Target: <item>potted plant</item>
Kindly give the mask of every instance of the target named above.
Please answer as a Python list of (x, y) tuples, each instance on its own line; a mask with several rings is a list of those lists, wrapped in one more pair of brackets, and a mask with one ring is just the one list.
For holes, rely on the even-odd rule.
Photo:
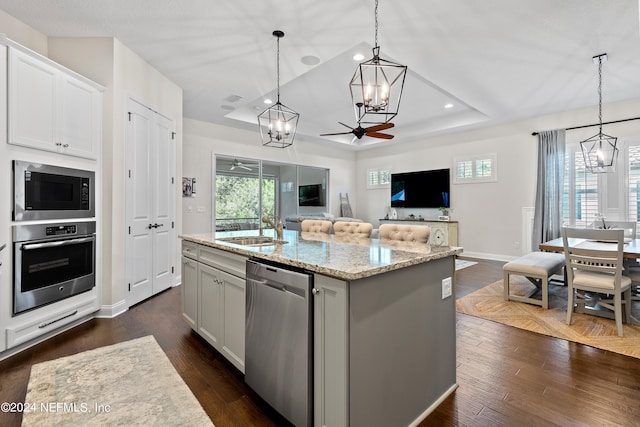
[(441, 212), (441, 216), (446, 217), (448, 217), (448, 209), (445, 207), (440, 207), (437, 209)]

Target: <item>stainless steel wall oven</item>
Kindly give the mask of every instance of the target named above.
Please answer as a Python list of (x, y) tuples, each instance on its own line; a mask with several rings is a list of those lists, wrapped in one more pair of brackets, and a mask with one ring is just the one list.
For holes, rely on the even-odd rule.
[(92, 289), (95, 285), (95, 272), (96, 224), (94, 220), (88, 222), (13, 225), (14, 277), (14, 298), (13, 315), (38, 307), (55, 302)]
[(32, 220), (52, 220), (70, 218), (89, 218), (95, 216), (95, 172), (15, 160), (13, 164), (14, 178), (14, 203), (13, 216), (15, 221)]

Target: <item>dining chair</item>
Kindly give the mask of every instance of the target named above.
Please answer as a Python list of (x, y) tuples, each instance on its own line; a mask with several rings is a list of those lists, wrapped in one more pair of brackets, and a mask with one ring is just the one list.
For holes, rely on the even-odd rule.
[(372, 232), (373, 228), (372, 224), (363, 222), (336, 221), (333, 225), (334, 233), (336, 236), (351, 235), (368, 238), (370, 237)]
[(388, 224), (387, 224), (382, 224), (379, 228), (379, 237), (381, 241), (388, 240), (423, 243), (427, 243), (429, 239), (431, 228), (425, 225)]
[[(623, 274), (630, 277), (632, 281), (631, 292), (631, 301), (640, 301), (640, 263), (635, 259), (625, 259)], [(625, 240), (630, 239), (636, 239), (637, 222), (629, 221), (607, 221), (606, 225), (611, 228), (621, 228), (625, 230)]]
[(575, 304), (583, 304), (588, 300), (596, 298), (588, 293), (613, 295), (613, 300), (597, 299), (598, 305), (613, 311), (615, 319), (618, 335), (623, 336), (622, 320), (624, 303), (625, 322), (630, 323), (631, 299), (631, 279), (623, 274), (624, 229), (594, 229), (565, 227), (562, 231), (567, 276), (568, 298), (566, 324), (571, 324)]
[(301, 223), (301, 231), (308, 232), (324, 233), (329, 234), (331, 233), (332, 225), (332, 221), (320, 220), (303, 220)]

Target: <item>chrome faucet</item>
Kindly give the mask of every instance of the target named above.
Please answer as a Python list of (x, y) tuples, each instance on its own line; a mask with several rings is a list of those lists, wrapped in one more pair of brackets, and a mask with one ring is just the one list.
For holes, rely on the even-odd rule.
[[(280, 218), (276, 217), (274, 217), (274, 221), (273, 221), (266, 215), (262, 216), (262, 221), (270, 225), (276, 232), (277, 237), (278, 241), (283, 239), (283, 224)], [(262, 231), (262, 226), (261, 229)]]

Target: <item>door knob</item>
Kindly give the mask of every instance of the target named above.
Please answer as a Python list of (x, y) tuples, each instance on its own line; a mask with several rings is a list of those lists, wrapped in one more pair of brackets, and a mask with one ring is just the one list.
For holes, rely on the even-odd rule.
[(316, 295), (320, 293), (320, 290), (316, 288), (312, 288), (312, 292), (315, 296)]

